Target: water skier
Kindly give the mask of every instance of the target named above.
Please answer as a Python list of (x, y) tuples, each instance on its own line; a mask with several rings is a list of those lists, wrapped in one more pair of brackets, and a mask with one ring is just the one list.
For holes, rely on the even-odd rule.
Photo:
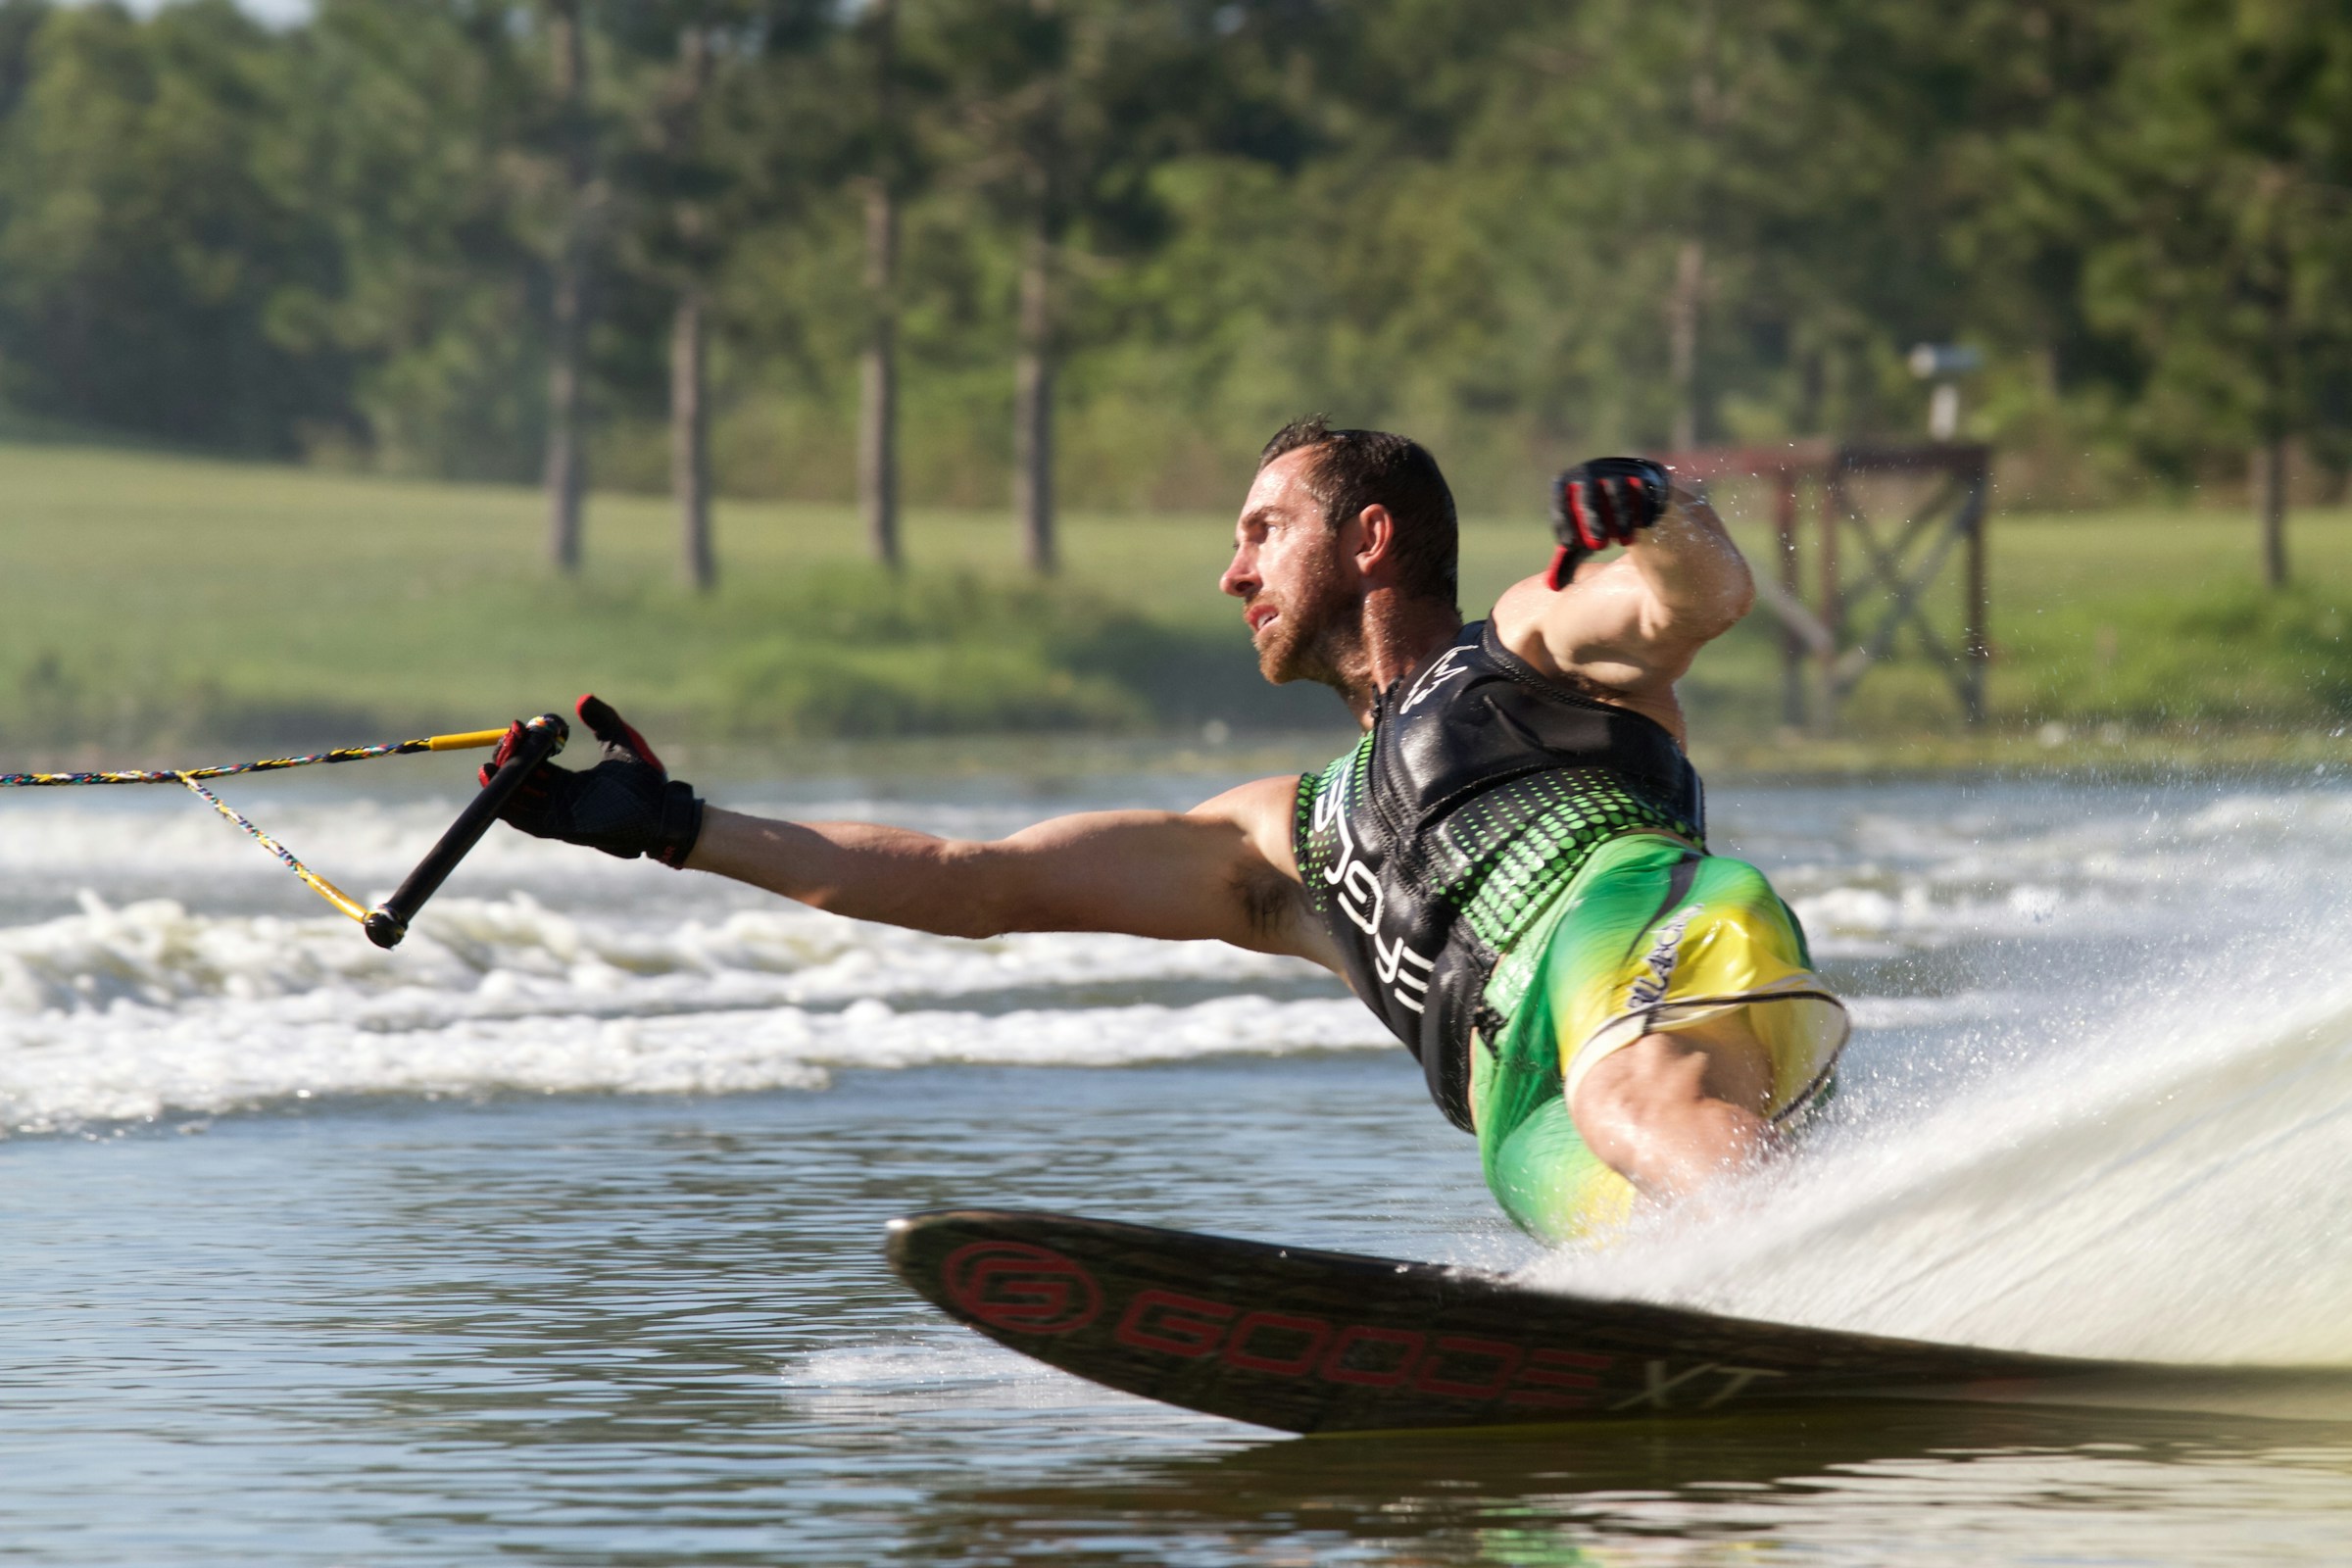
[(1517, 1224), (1549, 1242), (1607, 1232), (1642, 1199), (1677, 1200), (1772, 1154), (1826, 1091), (1848, 1028), (1843, 1008), (1815, 973), (1795, 916), (1752, 865), (1705, 853), (1701, 783), (1686, 759), (1675, 680), (1750, 607), (1748, 568), (1710, 509), (1641, 460), (1605, 460), (1569, 470), (1556, 485), (1554, 563), (1504, 592), (1487, 620), (1464, 625), (1457, 608), (1455, 505), (1434, 458), (1406, 438), (1304, 419), (1270, 440), (1242, 511), (1222, 590), (1240, 600), (1265, 678), (1331, 685), (1366, 729), (1361, 743), (1319, 773), (1259, 779), (1183, 812), (1128, 810), (1059, 816), (995, 842), (956, 841), (870, 823), (775, 821), (706, 806), (605, 703), (581, 700), (606, 760), (579, 772), (544, 763), (506, 813), (525, 833), (724, 875), (838, 914), (974, 939), (1020, 931), (1096, 931), (1231, 944), (1309, 959), (1339, 972), (1419, 1059), (1439, 1107), (1479, 1141), (1487, 1183)]

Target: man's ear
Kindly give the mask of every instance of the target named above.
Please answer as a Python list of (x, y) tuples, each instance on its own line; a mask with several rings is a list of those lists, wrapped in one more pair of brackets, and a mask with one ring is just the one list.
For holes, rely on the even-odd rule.
[(1357, 536), (1353, 542), (1353, 560), (1359, 573), (1363, 577), (1385, 576), (1394, 564), (1396, 550), (1396, 525), (1394, 516), (1384, 505), (1374, 504), (1363, 509), (1353, 521)]

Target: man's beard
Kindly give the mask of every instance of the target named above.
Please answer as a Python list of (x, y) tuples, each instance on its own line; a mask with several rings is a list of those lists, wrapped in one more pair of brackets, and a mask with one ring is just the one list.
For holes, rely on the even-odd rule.
[(1358, 620), (1359, 604), (1353, 595), (1327, 577), (1312, 579), (1296, 603), (1285, 604), (1256, 650), (1262, 674), (1271, 684), (1307, 680), (1348, 692), (1361, 662), (1361, 630)]

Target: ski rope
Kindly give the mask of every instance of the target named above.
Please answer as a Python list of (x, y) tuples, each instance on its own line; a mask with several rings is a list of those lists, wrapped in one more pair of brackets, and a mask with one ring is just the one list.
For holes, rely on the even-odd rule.
[(333, 764), (395, 756), (482, 748), (496, 745), (507, 731), (503, 728), (435, 736), (372, 746), (337, 749), (314, 754), (189, 769), (130, 770), (50, 773), (31, 772), (0, 773), (0, 787), (34, 787), (181, 783), (321, 764)]
[(346, 916), (366, 926), (370, 911), (335, 885), (315, 872), (282, 844), (220, 799), (200, 781), (320, 764), (333, 764), (387, 757), (483, 748), (496, 745), (508, 732), (503, 728), (434, 736), (373, 746), (345, 748), (302, 756), (188, 769), (123, 770), (53, 773), (24, 772), (0, 774), (0, 788), (143, 784), (182, 784), (269, 852), (300, 879)]

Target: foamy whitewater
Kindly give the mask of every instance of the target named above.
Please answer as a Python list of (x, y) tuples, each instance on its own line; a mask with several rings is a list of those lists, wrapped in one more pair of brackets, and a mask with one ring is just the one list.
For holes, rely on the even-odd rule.
[[(1766, 865), (1802, 917), (1836, 983), (1851, 998), (1858, 1030), (1841, 1092), (1807, 1158), (1721, 1202), (1602, 1253), (1565, 1254), (1537, 1268), (1563, 1287), (1674, 1300), (1770, 1318), (2079, 1353), (2194, 1360), (2352, 1361), (2352, 1230), (2336, 1216), (2352, 1160), (2352, 799), (2326, 779), (2222, 786), (1922, 784), (1874, 788), (1720, 789), (1713, 805), (1714, 844)], [(0, 1135), (90, 1134), (342, 1097), (821, 1093), (844, 1071), (956, 1063), (1046, 1065), (1083, 1071), (1219, 1055), (1396, 1051), (1370, 1015), (1326, 974), (1209, 944), (1027, 935), (973, 944), (846, 922), (707, 877), (681, 876), (499, 832), (468, 862), (404, 945), (379, 951), (192, 800), (169, 792), (61, 792), (0, 800)], [(458, 805), (450, 798), (363, 798), (360, 778), (303, 785), (249, 781), (230, 794), (326, 874), (367, 899), (380, 896), (432, 842)], [(802, 816), (864, 816), (955, 833), (996, 834), (1071, 805), (1110, 804), (1125, 786), (1101, 785), (1104, 800), (973, 804), (783, 799), (772, 806)]]

